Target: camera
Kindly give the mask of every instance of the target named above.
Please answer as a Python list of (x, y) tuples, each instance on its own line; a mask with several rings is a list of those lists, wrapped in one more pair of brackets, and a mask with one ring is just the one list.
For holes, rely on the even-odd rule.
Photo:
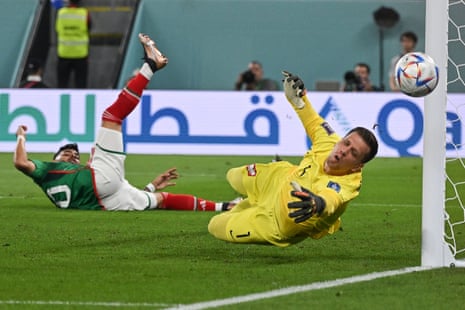
[(247, 84), (250, 84), (255, 82), (255, 77), (254, 73), (250, 70), (248, 70), (242, 73), (242, 81)]
[(356, 75), (353, 71), (347, 71), (344, 75), (345, 84), (344, 91), (359, 91), (363, 89), (363, 85), (361, 83), (360, 77)]

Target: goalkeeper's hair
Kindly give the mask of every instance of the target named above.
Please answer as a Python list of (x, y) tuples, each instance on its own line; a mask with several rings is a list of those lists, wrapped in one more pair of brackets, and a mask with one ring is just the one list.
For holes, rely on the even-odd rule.
[(376, 155), (378, 151), (378, 143), (376, 138), (374, 134), (369, 130), (363, 127), (356, 127), (352, 129), (345, 135), (347, 136), (352, 133), (357, 133), (363, 140), (368, 146), (370, 150), (364, 157), (362, 160), (363, 164), (373, 159)]
[(60, 147), (57, 152), (53, 155), (53, 159), (55, 160), (56, 158), (62, 151), (70, 149), (71, 150), (75, 150), (79, 155), (79, 151), (78, 146), (76, 143), (72, 143), (70, 144), (66, 144)]

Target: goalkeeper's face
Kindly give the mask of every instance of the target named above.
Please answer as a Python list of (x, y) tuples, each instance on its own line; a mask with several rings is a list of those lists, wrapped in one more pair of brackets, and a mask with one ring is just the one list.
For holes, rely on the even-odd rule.
[(353, 132), (340, 140), (335, 146), (325, 162), (325, 170), (328, 174), (341, 175), (348, 174), (359, 171), (363, 166), (363, 161), (365, 157), (370, 151), (369, 147), (357, 132)]
[(75, 164), (80, 164), (80, 156), (79, 152), (73, 149), (64, 149), (55, 157), (55, 161), (63, 162), (67, 162)]

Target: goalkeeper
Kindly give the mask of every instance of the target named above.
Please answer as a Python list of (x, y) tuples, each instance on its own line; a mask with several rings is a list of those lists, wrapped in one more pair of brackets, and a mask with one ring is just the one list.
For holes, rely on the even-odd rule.
[(241, 243), (270, 244), (283, 247), (300, 242), (309, 237), (317, 239), (340, 229), (340, 217), (346, 209), (349, 202), (358, 196), (362, 179), (362, 166), (376, 156), (378, 148), (376, 137), (367, 128), (355, 127), (342, 138), (336, 134), (326, 121), (315, 112), (307, 97), (303, 82), (299, 77), (283, 71), (284, 78), (283, 83), (286, 97), (297, 113), (313, 145), (297, 166), (285, 161), (281, 161), (264, 164), (254, 164), (230, 169), (227, 173), (227, 179), (233, 189), (246, 197), (229, 211), (213, 216), (208, 226), (208, 230), (214, 237), (228, 242)]

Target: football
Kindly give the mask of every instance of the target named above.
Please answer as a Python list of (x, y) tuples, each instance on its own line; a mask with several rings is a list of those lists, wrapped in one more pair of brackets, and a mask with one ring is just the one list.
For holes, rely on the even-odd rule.
[(429, 94), (436, 88), (439, 77), (439, 71), (437, 66), (433, 59), (424, 53), (418, 52), (412, 52), (404, 55), (400, 58), (396, 64), (395, 71), (395, 80), (400, 90), (407, 95), (414, 97), (421, 97)]

